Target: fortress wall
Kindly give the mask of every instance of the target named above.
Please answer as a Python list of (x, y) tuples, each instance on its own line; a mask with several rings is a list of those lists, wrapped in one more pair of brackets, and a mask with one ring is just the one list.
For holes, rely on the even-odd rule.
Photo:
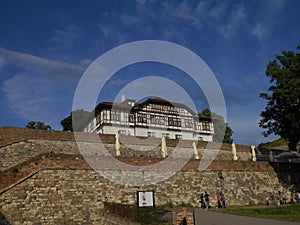
[[(179, 205), (183, 203), (199, 206), (199, 198), (200, 194), (206, 191), (210, 194), (212, 205), (216, 205), (216, 195), (221, 189), (218, 177), (218, 171), (179, 171), (172, 177), (157, 184), (141, 187), (133, 187), (115, 183), (105, 178), (98, 173), (91, 169), (44, 169), (25, 181), (3, 193), (0, 197), (0, 206), (1, 210), (9, 221), (13, 224), (102, 224), (103, 217), (101, 215), (103, 207), (103, 202), (106, 196), (109, 202), (114, 202), (126, 204), (136, 204), (136, 190), (154, 190), (156, 204), (159, 205), (169, 202)], [(225, 195), (229, 207), (233, 205), (243, 205), (251, 203), (265, 202), (270, 193), (274, 193), (285, 190), (279, 181), (275, 172), (252, 171), (223, 171), (224, 183), (222, 189)]]
[[(53, 155), (52, 164), (49, 168), (42, 167), (31, 176), (13, 187), (8, 189), (0, 194), (0, 210), (12, 224), (106, 224), (102, 209), (105, 196), (111, 202), (127, 204), (135, 204), (137, 190), (155, 190), (155, 196), (156, 204), (164, 204), (170, 201), (176, 205), (184, 203), (199, 206), (199, 195), (205, 191), (210, 192), (212, 205), (216, 205), (216, 194), (223, 190), (229, 206), (265, 202), (267, 197), (280, 191), (287, 191), (287, 183), (299, 183), (300, 172), (299, 167), (291, 168), (284, 165), (270, 165), (266, 162), (251, 162), (251, 151), (250, 146), (236, 145), (238, 161), (232, 161), (231, 144), (221, 144), (221, 150), (217, 151), (218, 143), (198, 142), (197, 147), (200, 157), (207, 158), (208, 153), (216, 153), (215, 161), (206, 171), (198, 171), (199, 160), (191, 160), (170, 178), (155, 184), (141, 187), (137, 185), (133, 186), (115, 183), (90, 168), (79, 155), (83, 153), (109, 166), (108, 172), (121, 181), (128, 178), (118, 170), (110, 168), (111, 162), (104, 161), (108, 155), (116, 156), (114, 135), (101, 135), (77, 133), (76, 144), (73, 132), (45, 131), (6, 127), (0, 129), (0, 174), (7, 173), (8, 169), (30, 161), (35, 157), (43, 154)], [(145, 166), (162, 161), (160, 139), (141, 139), (129, 136), (120, 138), (121, 142), (121, 157), (117, 158), (126, 164), (141, 165)], [(173, 156), (173, 151), (180, 151), (182, 159), (187, 158), (186, 153), (193, 154), (193, 141), (182, 141), (167, 139), (168, 155)], [(135, 180), (140, 179), (142, 171), (133, 175), (129, 178)], [(74, 157), (81, 166), (71, 166), (66, 162), (73, 162)], [(217, 177), (220, 170), (224, 178), (224, 183)], [(145, 176), (148, 181), (154, 180), (155, 177)], [(48, 159), (46, 155), (38, 160)], [(42, 162), (36, 162), (36, 166), (42, 165)], [(165, 169), (160, 173), (169, 173)], [(100, 138), (103, 145), (98, 144)], [(286, 180), (291, 175), (292, 180)], [(56, 158), (56, 154), (63, 154)], [(71, 158), (64, 157), (63, 153)], [(57, 162), (58, 168), (54, 168)], [(160, 176), (165, 174), (156, 174)]]
[[(114, 135), (101, 135), (81, 133), (76, 133), (76, 141), (73, 133), (60, 131), (46, 131), (20, 128), (2, 127), (0, 130), (0, 171), (2, 171), (15, 166), (41, 154), (50, 153), (60, 153), (77, 155), (82, 153), (98, 156), (109, 154), (114, 156), (116, 155), (115, 146), (115, 139)], [(162, 158), (161, 153), (160, 139), (156, 138), (148, 139), (129, 136), (120, 137), (121, 145), (121, 156), (126, 157), (151, 158)], [(230, 144), (222, 144), (200, 141), (197, 144), (200, 159), (204, 155), (217, 150), (215, 160), (225, 160), (232, 161), (233, 157)], [(193, 155), (193, 143), (192, 141), (167, 139), (168, 154), (171, 155), (175, 149), (183, 150), (180, 156), (185, 157)], [(237, 154), (240, 161), (249, 161), (251, 158), (251, 153), (250, 146), (237, 145)]]
[[(0, 148), (0, 171), (2, 171), (26, 161), (41, 154), (52, 153), (60, 154), (59, 153), (76, 155), (80, 154), (100, 156), (108, 154), (116, 157), (115, 143), (104, 143), (101, 145), (96, 142), (80, 142), (61, 140), (56, 140), (28, 139), (1, 147)], [(136, 144), (125, 144), (126, 145), (121, 144), (121, 156), (130, 158), (134, 157), (143, 158), (162, 158), (161, 151), (161, 146), (155, 146)], [(182, 157), (187, 157), (188, 155), (193, 159), (193, 153), (192, 142), (190, 147), (186, 146), (180, 147), (173, 147), (172, 145), (168, 145), (168, 154), (171, 156), (175, 148), (180, 152)], [(231, 150), (221, 149), (216, 152), (215, 160), (221, 160), (232, 161), (233, 156)], [(251, 157), (250, 150), (248, 151), (239, 151), (237, 154), (240, 161), (250, 161)], [(214, 151), (214, 150), (205, 148), (200, 146), (198, 149), (200, 159), (206, 153)]]

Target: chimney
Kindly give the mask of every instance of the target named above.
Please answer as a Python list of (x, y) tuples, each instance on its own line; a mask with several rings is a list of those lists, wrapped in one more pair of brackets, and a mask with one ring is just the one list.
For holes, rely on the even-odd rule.
[(127, 99), (125, 99), (125, 94), (121, 94), (121, 102), (123, 102)]

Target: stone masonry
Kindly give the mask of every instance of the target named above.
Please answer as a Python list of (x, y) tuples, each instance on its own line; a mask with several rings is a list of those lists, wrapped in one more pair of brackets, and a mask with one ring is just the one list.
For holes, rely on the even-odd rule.
[[(275, 166), (265, 162), (251, 162), (251, 150), (249, 146), (237, 145), (238, 161), (232, 161), (231, 145), (223, 144), (215, 159), (205, 171), (199, 171), (199, 160), (189, 159), (187, 163), (172, 176), (159, 182), (143, 186), (132, 186), (123, 182), (115, 182), (103, 175), (104, 171), (117, 177), (119, 181), (127, 174), (115, 168), (107, 158), (107, 154), (115, 156), (114, 141), (114, 135), (102, 136), (82, 134), (76, 144), (73, 134), (69, 132), (49, 131), (39, 131), (16, 128), (0, 128), (0, 179), (4, 177), (15, 176), (14, 183), (2, 188), (0, 192), (0, 211), (11, 224), (115, 224), (107, 222), (109, 216), (103, 212), (103, 201), (107, 199), (112, 202), (132, 205), (136, 203), (136, 190), (155, 190), (155, 201), (157, 205), (171, 203), (175, 205), (188, 204), (199, 207), (199, 195), (206, 191), (210, 194), (212, 206), (216, 205), (216, 194), (222, 190), (225, 195), (228, 206), (264, 203), (271, 193), (275, 194), (279, 191), (284, 191), (290, 195), (288, 182), (283, 182), (288, 173), (279, 165)], [(163, 160), (160, 154), (160, 147), (155, 139), (146, 144), (131, 137), (124, 138), (121, 147), (121, 157), (115, 157), (118, 161), (143, 168), (150, 165), (159, 163)], [(181, 151), (192, 151), (192, 142), (186, 141), (179, 144), (174, 140), (166, 140), (170, 156), (177, 148)], [(85, 154), (106, 168), (96, 171), (89, 166), (81, 155), (78, 146), (86, 150)], [(206, 142), (197, 142), (200, 159), (206, 151), (214, 151), (213, 147), (209, 149)], [(293, 177), (300, 177), (299, 167), (289, 167), (289, 176), (292, 172)], [(99, 149), (99, 137), (102, 141), (104, 149)], [(160, 173), (170, 173), (167, 168)], [(25, 177), (17, 178), (24, 171)], [(223, 181), (218, 177), (222, 171)], [(141, 170), (137, 177), (145, 173)], [(153, 147), (151, 143), (157, 143)], [(18, 169), (13, 172), (12, 168)], [(179, 157), (184, 158), (185, 154)]]

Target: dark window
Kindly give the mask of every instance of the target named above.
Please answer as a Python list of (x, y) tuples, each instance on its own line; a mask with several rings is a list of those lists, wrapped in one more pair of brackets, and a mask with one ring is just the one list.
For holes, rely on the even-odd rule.
[(114, 121), (120, 121), (121, 119), (121, 114), (117, 112), (112, 112), (111, 115), (111, 120)]
[(106, 120), (107, 118), (107, 111), (105, 109), (103, 112), (103, 119)]
[(138, 118), (138, 122), (141, 123), (147, 123), (147, 116), (145, 115), (139, 115)]
[(129, 122), (133, 123), (134, 121), (134, 115), (133, 114), (129, 114)]
[(155, 116), (151, 115), (150, 118), (152, 124), (163, 125), (165, 124), (165, 121), (163, 116)]
[(120, 135), (126, 135), (126, 130), (119, 130), (118, 133)]
[(176, 118), (170, 117), (168, 119), (168, 125), (171, 126), (181, 127), (181, 122), (180, 118)]
[(208, 122), (202, 122), (203, 130), (208, 131), (210, 130), (210, 123)]
[(148, 132), (148, 137), (155, 137), (156, 136), (155, 132)]
[(194, 126), (193, 125), (193, 121), (191, 120), (186, 119), (185, 122), (185, 127), (188, 128), (193, 128)]
[(176, 134), (175, 137), (177, 139), (182, 139), (182, 135)]

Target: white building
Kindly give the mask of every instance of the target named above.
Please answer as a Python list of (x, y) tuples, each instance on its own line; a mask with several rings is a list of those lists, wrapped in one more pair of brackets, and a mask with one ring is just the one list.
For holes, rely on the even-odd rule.
[(84, 132), (107, 134), (131, 135), (143, 137), (155, 137), (160, 138), (164, 136), (173, 139), (198, 140), (211, 141), (214, 133), (213, 124), (210, 117), (199, 117), (197, 113), (193, 112), (190, 108), (183, 104), (168, 101), (158, 98), (150, 98), (140, 104), (134, 100), (128, 99), (119, 103), (107, 102), (101, 102), (95, 109), (95, 118), (85, 127)]

